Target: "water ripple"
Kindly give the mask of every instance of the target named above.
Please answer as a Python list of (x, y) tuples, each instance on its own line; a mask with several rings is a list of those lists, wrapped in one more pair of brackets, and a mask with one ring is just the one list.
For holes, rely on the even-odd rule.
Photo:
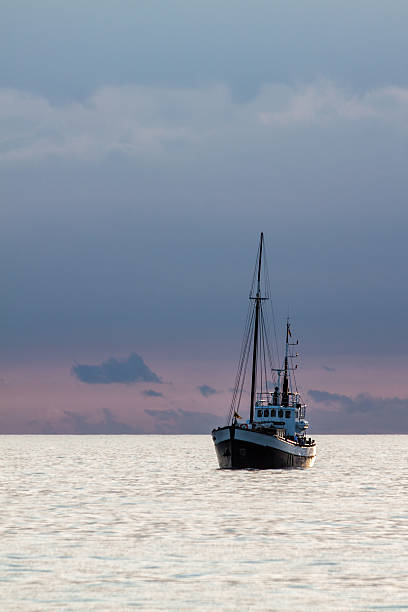
[(1, 512), (0, 586), (2, 610), (108, 610), (138, 607), (145, 610), (307, 610), (408, 610), (408, 599), (402, 585), (407, 584), (407, 555), (408, 517), (406, 510), (408, 483), (406, 436), (321, 436), (318, 440), (320, 454), (313, 470), (220, 472), (210, 436), (1, 436), (0, 508)]

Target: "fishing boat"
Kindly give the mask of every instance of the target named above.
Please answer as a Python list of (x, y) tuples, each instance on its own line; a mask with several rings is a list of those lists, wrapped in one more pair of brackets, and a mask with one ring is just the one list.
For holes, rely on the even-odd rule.
[[(285, 356), (280, 361), (273, 310), (271, 310), (276, 348), (274, 352), (270, 337), (270, 314), (266, 306), (270, 299), (270, 287), (264, 248), (264, 236), (261, 232), (260, 240), (250, 294), (250, 302), (231, 405), (228, 416), (227, 425), (213, 429), (212, 436), (220, 469), (265, 469), (308, 468), (313, 466), (316, 456), (316, 442), (307, 436), (306, 404), (302, 402), (295, 375), (297, 364), (293, 361), (299, 356), (293, 347), (298, 346), (298, 341), (292, 342), (291, 322), (288, 317), (286, 324)], [(242, 399), (245, 395), (245, 381), (251, 354), (252, 358), (249, 410), (249, 418), (245, 423), (239, 413), (246, 407), (241, 407)], [(278, 367), (274, 367), (274, 357), (278, 362)]]

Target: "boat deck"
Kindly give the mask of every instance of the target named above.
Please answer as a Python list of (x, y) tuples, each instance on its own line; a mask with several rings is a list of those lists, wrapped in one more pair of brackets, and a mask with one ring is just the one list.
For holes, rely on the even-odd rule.
[[(296, 439), (292, 436), (286, 436), (284, 430), (278, 430), (275, 428), (267, 427), (251, 426), (245, 425), (235, 425), (235, 430), (249, 431), (279, 438), (290, 444), (294, 446), (309, 447), (316, 446), (316, 441), (311, 438), (297, 437)], [(229, 426), (225, 426), (223, 427), (219, 427), (212, 431), (217, 431), (231, 427)]]

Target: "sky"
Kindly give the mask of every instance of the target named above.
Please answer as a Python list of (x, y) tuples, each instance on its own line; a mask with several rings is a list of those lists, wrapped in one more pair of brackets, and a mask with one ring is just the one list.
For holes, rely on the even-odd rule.
[(264, 231), (276, 321), (283, 340), (283, 322), (289, 313), (300, 344), (299, 379), (314, 433), (408, 433), (406, 231), (408, 219), (408, 80), (407, 3), (399, 0), (243, 2), (137, 0), (28, 1), (2, 0), (0, 27), (0, 254), (1, 279), (0, 320), (0, 433), (199, 433), (223, 422), (229, 409), (259, 234)]

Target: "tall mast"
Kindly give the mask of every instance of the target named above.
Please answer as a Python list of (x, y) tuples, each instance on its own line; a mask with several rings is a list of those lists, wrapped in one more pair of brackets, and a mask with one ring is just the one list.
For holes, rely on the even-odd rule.
[(252, 371), (251, 391), (250, 410), (250, 422), (253, 422), (256, 387), (257, 359), (258, 336), (259, 318), (259, 314), (261, 299), (261, 267), (263, 243), (263, 233), (262, 231), (260, 238), (257, 283), (257, 291), (255, 299), (256, 300), (255, 309), (255, 316), (254, 333), (253, 348)]
[(284, 377), (282, 391), (282, 406), (288, 406), (289, 400), (289, 392), (288, 369), (288, 359), (289, 339), (291, 335), (289, 318), (287, 319), (286, 334), (286, 348), (285, 352), (284, 373)]

